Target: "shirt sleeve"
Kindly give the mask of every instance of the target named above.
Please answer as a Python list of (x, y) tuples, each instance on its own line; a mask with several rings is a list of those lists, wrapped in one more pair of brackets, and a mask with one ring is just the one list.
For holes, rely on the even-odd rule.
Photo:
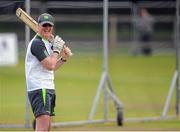
[(49, 55), (45, 46), (43, 42), (39, 40), (35, 40), (32, 42), (31, 49), (31, 53), (40, 61), (41, 61), (47, 57), (49, 56)]

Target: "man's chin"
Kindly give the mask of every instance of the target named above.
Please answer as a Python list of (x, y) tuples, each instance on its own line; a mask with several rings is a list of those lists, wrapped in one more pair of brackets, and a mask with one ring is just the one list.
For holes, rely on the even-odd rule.
[(48, 35), (44, 35), (44, 38), (49, 39), (50, 37), (49, 33)]

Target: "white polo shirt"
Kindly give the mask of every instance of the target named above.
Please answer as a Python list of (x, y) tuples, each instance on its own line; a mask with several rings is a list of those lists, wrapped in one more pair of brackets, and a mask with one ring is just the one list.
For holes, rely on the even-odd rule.
[(26, 77), (27, 91), (33, 91), (39, 89), (45, 88), (46, 89), (55, 89), (54, 82), (54, 71), (50, 71), (46, 69), (42, 66), (40, 62), (51, 54), (53, 53), (52, 48), (52, 44), (48, 41), (37, 35), (30, 41), (30, 42), (27, 49), (25, 63), (25, 71)]

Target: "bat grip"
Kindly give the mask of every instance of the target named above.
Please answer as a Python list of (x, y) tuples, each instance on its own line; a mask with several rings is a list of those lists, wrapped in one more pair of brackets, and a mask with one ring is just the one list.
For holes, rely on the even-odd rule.
[[(71, 56), (74, 54), (71, 52), (68, 54)], [(66, 48), (68, 46), (64, 45), (63, 48)]]
[[(54, 38), (54, 35), (51, 34), (51, 38), (48, 40), (51, 42), (53, 42)], [(74, 54), (71, 52), (68, 54), (71, 56)], [(66, 48), (68, 46), (64, 45), (63, 48)]]

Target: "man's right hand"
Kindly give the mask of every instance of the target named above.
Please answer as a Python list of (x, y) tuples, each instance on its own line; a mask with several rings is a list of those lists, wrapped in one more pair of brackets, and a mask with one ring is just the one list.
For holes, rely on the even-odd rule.
[(59, 54), (60, 54), (63, 48), (65, 43), (62, 39), (60, 39), (62, 38), (57, 35), (54, 39), (53, 44), (53, 51), (58, 53)]

